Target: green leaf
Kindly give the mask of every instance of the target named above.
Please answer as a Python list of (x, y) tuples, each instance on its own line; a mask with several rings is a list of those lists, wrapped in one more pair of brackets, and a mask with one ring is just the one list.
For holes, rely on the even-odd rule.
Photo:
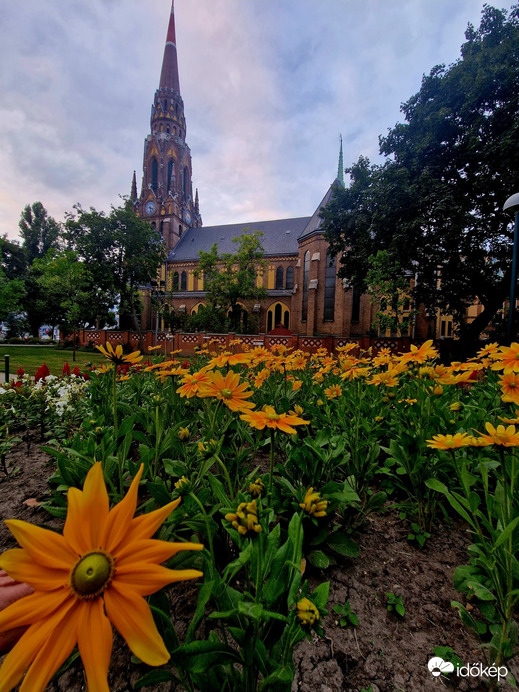
[(335, 552), (345, 557), (355, 558), (358, 556), (359, 552), (358, 544), (352, 539), (339, 531), (330, 534), (327, 540), (327, 545)]
[(329, 566), (330, 562), (328, 556), (324, 552), (320, 551), (312, 551), (308, 556), (308, 561), (315, 567), (321, 569), (325, 569)]
[(194, 641), (179, 648), (172, 652), (171, 661), (174, 666), (188, 671), (194, 673), (202, 673), (209, 669), (215, 665), (224, 665), (235, 662), (242, 662), (238, 652), (222, 642), (208, 641)]
[(145, 686), (154, 686), (164, 682), (173, 682), (180, 683), (180, 680), (173, 674), (165, 670), (152, 670), (142, 677), (133, 685), (134, 689), (139, 689)]
[(500, 535), (496, 541), (492, 549), (494, 551), (507, 540), (510, 535), (515, 529), (519, 522), (519, 516), (518, 516), (509, 523)]
[(212, 580), (204, 583), (199, 591), (197, 605), (195, 612), (187, 630), (184, 642), (189, 643), (193, 638), (196, 630), (205, 613), (205, 608), (212, 594), (215, 582)]
[(329, 582), (325, 582), (318, 585), (313, 591), (311, 595), (311, 599), (314, 603), (320, 610), (324, 610), (327, 604), (329, 596), (330, 584)]

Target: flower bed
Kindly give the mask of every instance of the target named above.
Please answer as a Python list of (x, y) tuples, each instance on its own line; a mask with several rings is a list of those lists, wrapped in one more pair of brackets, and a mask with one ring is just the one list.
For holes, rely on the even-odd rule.
[[(143, 365), (140, 354), (123, 355), (122, 348), (106, 347), (107, 366), (88, 380), (51, 379), (4, 389), (0, 402), (13, 434), (22, 415), (59, 420), (80, 410), (82, 423), (70, 419), (71, 437), (45, 446), (57, 461), (52, 498), (44, 506), (53, 514), (64, 518), (67, 512), (66, 487), (85, 488), (85, 498), (92, 468), (102, 468), (110, 502), (122, 504), (129, 482), (141, 473), (138, 516), (150, 516), (176, 499), (182, 500), (156, 534), (161, 541), (205, 546), (202, 552), (182, 551), (167, 562), (168, 569), (200, 572), (197, 606), (181, 642), (172, 627), (168, 601), (160, 590), (148, 600), (172, 661), (144, 675), (143, 685), (178, 680), (188, 689), (290, 689), (295, 671), (293, 653), (298, 641), (327, 634), (322, 628), (329, 594), (328, 574), (359, 556), (359, 530), (391, 506), (407, 527), (409, 544), (425, 550), (439, 521), (458, 516), (471, 531), (472, 546), (453, 576), (460, 595), (454, 604), (464, 625), (476, 632), (485, 646), (479, 660), (509, 667), (517, 646), (518, 565), (517, 561), (519, 510), (516, 454), (519, 393), (519, 347), (488, 346), (471, 362), (436, 365), (436, 353), (429, 342), (399, 357), (382, 350), (375, 358), (347, 344), (335, 358), (323, 350), (311, 355), (281, 347), (244, 349), (235, 344), (230, 352), (205, 348), (192, 362), (158, 358)], [(118, 553), (104, 548), (110, 568), (89, 600), (93, 607), (107, 598), (118, 573)], [(393, 618), (405, 617), (405, 596), (390, 591), (383, 595)], [(350, 606), (334, 603), (337, 620), (352, 628), (357, 627)], [(112, 620), (137, 656), (139, 649), (116, 622)], [(23, 638), (9, 660), (27, 653)], [(71, 489), (68, 500), (69, 516), (72, 504), (80, 491)], [(57, 652), (56, 667), (68, 656), (66, 648)], [(105, 677), (109, 657), (99, 649)], [(438, 655), (455, 660), (456, 651), (443, 651)], [(84, 512), (96, 512), (94, 499)], [(32, 575), (15, 572), (29, 583)]]

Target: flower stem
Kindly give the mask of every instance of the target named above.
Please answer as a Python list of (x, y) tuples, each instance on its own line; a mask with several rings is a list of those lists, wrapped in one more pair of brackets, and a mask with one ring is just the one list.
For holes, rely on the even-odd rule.
[(273, 480), (274, 458), (274, 448), (275, 450), (274, 443), (275, 442), (274, 435), (274, 429), (270, 429), (270, 456), (269, 477), (269, 481), (268, 494), (271, 495), (272, 491)]

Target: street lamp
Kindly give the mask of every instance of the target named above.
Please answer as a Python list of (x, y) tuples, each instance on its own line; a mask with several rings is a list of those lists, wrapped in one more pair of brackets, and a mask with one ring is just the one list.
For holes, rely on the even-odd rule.
[(507, 199), (503, 207), (503, 211), (513, 213), (515, 213), (514, 240), (513, 250), (512, 269), (511, 283), (509, 305), (508, 336), (509, 343), (513, 337), (514, 316), (515, 312), (517, 273), (517, 268), (519, 249), (519, 193), (516, 193)]

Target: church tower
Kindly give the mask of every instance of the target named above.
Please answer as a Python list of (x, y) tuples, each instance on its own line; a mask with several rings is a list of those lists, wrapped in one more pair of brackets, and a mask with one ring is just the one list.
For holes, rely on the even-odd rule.
[(180, 92), (174, 13), (174, 0), (172, 0), (171, 10), (159, 86), (155, 94), (151, 112), (151, 131), (144, 143), (143, 173), (141, 194), (138, 200), (136, 185), (132, 182), (132, 196), (136, 211), (142, 217), (148, 220), (162, 236), (168, 250), (172, 250), (185, 230), (202, 226), (198, 203), (198, 190), (194, 195), (192, 185), (192, 167), (190, 150), (186, 142), (186, 125), (183, 102)]

